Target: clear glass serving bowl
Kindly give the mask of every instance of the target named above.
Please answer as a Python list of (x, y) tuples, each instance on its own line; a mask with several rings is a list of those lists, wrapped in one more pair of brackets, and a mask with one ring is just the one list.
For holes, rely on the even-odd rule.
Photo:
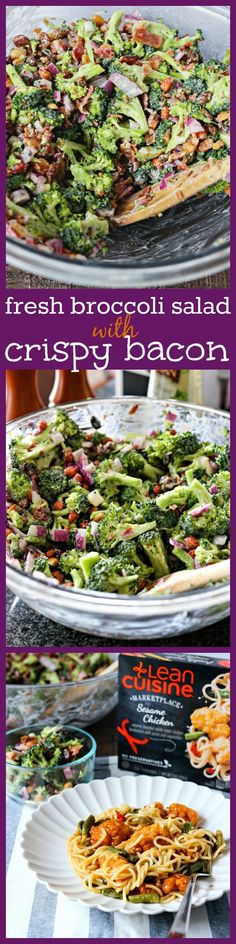
[[(167, 212), (160, 218), (155, 218), (111, 232), (105, 259), (91, 259), (84, 262), (26, 246), (22, 241), (11, 238), (7, 239), (7, 261), (10, 265), (45, 278), (76, 285), (116, 287), (142, 287), (154, 285), (171, 285), (190, 279), (196, 279), (222, 271), (229, 266), (229, 201), (227, 196), (221, 194), (208, 197), (198, 196)], [(230, 14), (227, 6), (138, 6), (142, 15), (150, 19), (162, 19), (171, 27), (177, 28), (182, 35), (186, 33), (194, 34), (198, 26), (203, 30), (204, 41), (200, 46), (204, 59), (222, 58), (229, 45)], [(88, 17), (97, 12), (98, 7), (69, 6), (63, 7), (47, 6), (29, 6), (11, 7), (7, 7), (7, 49), (11, 47), (14, 36), (19, 32), (30, 35), (35, 27), (42, 26), (45, 17), (58, 23), (66, 18), (67, 22), (82, 16)], [(115, 8), (110, 6), (98, 11), (107, 16), (111, 15)], [(125, 5), (125, 13), (133, 13), (134, 7)]]
[[(111, 666), (110, 671), (81, 681), (76, 681), (47, 684), (7, 684), (6, 689), (7, 729), (11, 729), (23, 724), (29, 726), (39, 722), (43, 724), (78, 724), (82, 726), (89, 726), (107, 715), (115, 706), (117, 701), (118, 675), (117, 667), (113, 670)], [(110, 654), (111, 661), (116, 662), (116, 655)]]
[[(51, 796), (80, 783), (89, 783), (93, 778), (96, 750), (96, 742), (92, 735), (80, 728), (63, 724), (63, 729), (67, 738), (85, 738), (86, 753), (75, 761), (49, 767), (20, 767), (6, 761), (6, 783), (7, 795), (21, 802), (26, 802), (36, 805), (46, 800)], [(7, 733), (6, 743), (7, 749), (16, 745), (21, 737), (33, 732), (38, 733), (42, 730), (42, 724), (34, 725), (32, 730), (28, 723), (27, 726), (17, 727)]]
[[(160, 598), (116, 595), (76, 589), (53, 584), (48, 580), (29, 575), (16, 567), (11, 562), (7, 562), (7, 584), (14, 594), (22, 599), (36, 611), (65, 626), (109, 639), (125, 639), (135, 642), (140, 638), (166, 638), (171, 635), (189, 632), (217, 621), (228, 615), (230, 606), (229, 585), (227, 581), (194, 591), (175, 594), (166, 594)], [(124, 397), (107, 400), (88, 400), (63, 407), (85, 431), (91, 428), (91, 419), (95, 413), (101, 424), (101, 429), (112, 437), (138, 436), (149, 433), (155, 429), (164, 429), (166, 402), (153, 399)], [(175, 428), (180, 431), (190, 428), (202, 440), (209, 440), (220, 444), (229, 441), (230, 429), (229, 414), (215, 410), (170, 400), (170, 404), (176, 414)], [(36, 413), (7, 424), (7, 431), (10, 438), (34, 429), (40, 415)], [(52, 407), (39, 414), (49, 422), (55, 411)]]

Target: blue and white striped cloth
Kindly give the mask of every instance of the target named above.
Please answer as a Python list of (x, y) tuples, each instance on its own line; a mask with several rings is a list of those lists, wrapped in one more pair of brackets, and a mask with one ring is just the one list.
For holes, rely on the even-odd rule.
[[(34, 873), (29, 870), (23, 857), (20, 846), (22, 831), (31, 815), (31, 809), (26, 804), (20, 804), (8, 798), (7, 805), (7, 926), (6, 937), (12, 939), (71, 939), (128, 938), (155, 939), (168, 937), (173, 915), (166, 913), (157, 916), (139, 915), (129, 917), (118, 912), (113, 915), (103, 912), (96, 908), (89, 908), (68, 900), (63, 896), (48, 891), (45, 886), (36, 881)], [(192, 910), (189, 937), (201, 939), (221, 938), (225, 939), (230, 936), (229, 923), (229, 899), (226, 893), (222, 898)], [(96, 759), (95, 778), (104, 778), (108, 776), (123, 776), (117, 768), (117, 757), (109, 757)]]

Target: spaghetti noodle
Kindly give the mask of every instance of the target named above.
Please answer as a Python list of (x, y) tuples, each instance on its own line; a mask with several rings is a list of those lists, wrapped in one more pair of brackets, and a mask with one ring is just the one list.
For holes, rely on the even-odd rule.
[(211, 682), (203, 686), (202, 692), (206, 702), (210, 702), (210, 706), (207, 705), (195, 710), (191, 715), (191, 725), (188, 732), (185, 736), (187, 744), (187, 750), (191, 766), (197, 769), (203, 769), (204, 776), (208, 779), (218, 778), (226, 782), (230, 780), (230, 673), (222, 673), (215, 677)]
[(200, 824), (198, 814), (189, 807), (174, 802), (167, 809), (160, 803), (156, 802), (142, 808), (133, 808), (126, 805), (109, 809), (97, 817), (89, 816), (87, 820), (79, 823), (76, 832), (68, 839), (68, 853), (73, 868), (88, 890), (96, 894), (101, 894), (123, 899), (135, 903), (142, 901), (147, 902), (166, 902), (181, 897), (184, 893), (192, 872), (209, 872), (211, 863), (225, 847), (223, 834), (220, 829), (214, 833)]

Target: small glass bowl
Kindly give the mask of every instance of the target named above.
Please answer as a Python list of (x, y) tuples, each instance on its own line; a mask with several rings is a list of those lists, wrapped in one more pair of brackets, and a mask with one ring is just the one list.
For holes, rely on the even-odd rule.
[[(97, 746), (95, 740), (90, 733), (78, 728), (63, 724), (63, 731), (71, 737), (85, 738), (86, 752), (75, 761), (49, 767), (20, 767), (8, 761), (6, 763), (6, 781), (7, 795), (20, 802), (29, 802), (34, 806), (46, 800), (51, 796), (59, 793), (82, 782), (87, 783), (93, 779), (94, 766)], [(11, 730), (7, 733), (6, 748), (14, 747), (22, 736), (31, 733), (28, 725)], [(33, 730), (36, 734), (42, 730), (42, 725), (33, 725)]]

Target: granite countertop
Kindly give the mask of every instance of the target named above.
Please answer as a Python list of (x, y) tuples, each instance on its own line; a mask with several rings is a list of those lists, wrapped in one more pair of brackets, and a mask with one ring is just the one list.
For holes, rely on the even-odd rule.
[[(99, 649), (120, 645), (119, 640), (102, 638), (98, 637), (64, 627), (48, 619), (37, 613), (22, 601), (14, 597), (11, 592), (7, 590), (7, 637), (6, 641), (8, 646), (33, 647), (50, 646), (95, 647)], [(217, 648), (228, 647), (230, 643), (230, 622), (228, 617), (206, 628), (202, 627), (199, 631), (187, 633), (177, 637), (174, 635), (169, 637), (164, 642), (166, 648), (179, 646), (184, 647), (212, 647)], [(138, 639), (133, 641), (134, 645), (147, 646), (147, 640)], [(152, 639), (152, 645), (159, 644), (163, 645), (163, 639)], [(122, 641), (121, 648), (125, 648), (125, 641)]]

